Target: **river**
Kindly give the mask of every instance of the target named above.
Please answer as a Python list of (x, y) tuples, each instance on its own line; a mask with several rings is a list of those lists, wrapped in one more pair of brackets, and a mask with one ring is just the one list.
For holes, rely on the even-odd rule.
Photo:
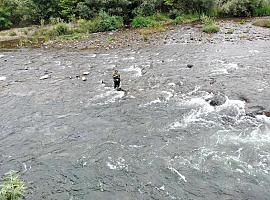
[[(263, 115), (247, 115), (247, 112), (258, 109), (270, 111), (270, 92), (269, 88), (270, 74), (270, 41), (241, 41), (237, 43), (201, 44), (167, 44), (153, 48), (149, 47), (139, 50), (125, 49), (102, 52), (35, 49), (4, 50), (0, 51), (0, 110), (0, 176), (12, 169), (20, 171), (27, 187), (26, 200), (88, 200), (92, 199), (113, 200), (151, 200), (206, 200), (270, 200), (270, 119)], [(113, 91), (111, 76), (115, 67), (121, 72), (123, 91)], [(207, 100), (217, 93), (225, 94), (226, 101), (223, 105), (212, 107)], [(81, 75), (85, 72), (91, 72), (86, 77), (88, 81), (81, 81)], [(193, 68), (188, 68), (187, 64), (192, 64)], [(43, 75), (48, 76), (40, 81)]]

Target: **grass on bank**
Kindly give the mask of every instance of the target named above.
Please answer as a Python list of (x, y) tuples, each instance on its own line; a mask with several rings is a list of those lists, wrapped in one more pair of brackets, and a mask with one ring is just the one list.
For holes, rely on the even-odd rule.
[(191, 15), (190, 13), (189, 15), (185, 15), (177, 16), (174, 21), (174, 24), (191, 24), (189, 23), (199, 22), (201, 17), (199, 16), (201, 15), (195, 14)]
[(102, 32), (107, 31), (116, 30), (123, 27), (124, 26), (123, 19), (122, 17), (115, 16), (111, 16), (103, 12), (101, 12), (95, 19), (91, 20), (90, 21), (81, 19), (74, 23), (67, 24), (62, 22), (54, 22), (51, 24), (47, 26), (42, 26), (37, 30), (35, 32), (32, 36), (36, 38), (40, 38), (41, 37), (45, 38), (46, 41), (51, 40), (79, 40), (84, 38), (86, 34), (98, 32)]
[(255, 21), (253, 24), (253, 25), (266, 28), (270, 28), (270, 19), (262, 19)]
[(255, 11), (255, 16), (261, 17), (266, 16), (270, 16), (270, 6), (262, 6), (264, 7), (257, 8)]
[(18, 173), (14, 171), (10, 171), (10, 172), (6, 174), (3, 180), (3, 182), (0, 186), (0, 199), (3, 200), (18, 200), (22, 198), (25, 192), (26, 188), (24, 183), (20, 178), (19, 174)]
[(133, 28), (153, 27), (158, 27), (172, 24), (173, 22), (173, 20), (168, 17), (170, 16), (160, 13), (158, 13), (151, 16), (137, 16), (132, 20), (131, 24)]
[(216, 23), (212, 18), (205, 16), (202, 17), (203, 26), (202, 31), (206, 33), (218, 33), (220, 30), (219, 26)]

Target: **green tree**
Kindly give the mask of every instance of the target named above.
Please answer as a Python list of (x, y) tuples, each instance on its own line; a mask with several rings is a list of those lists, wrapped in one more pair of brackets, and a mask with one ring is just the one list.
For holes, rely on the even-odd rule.
[(4, 7), (0, 7), (0, 30), (6, 29), (11, 27), (12, 25), (12, 23), (10, 19), (11, 13), (6, 9)]
[(75, 16), (77, 15), (77, 6), (80, 1), (78, 0), (61, 0), (59, 1), (61, 17), (64, 19), (69, 20)]
[(196, 13), (201, 14), (210, 12), (214, 7), (216, 3), (216, 0), (174, 0), (173, 3), (174, 8), (178, 9), (185, 13)]
[(37, 21), (40, 21), (42, 19), (47, 20), (52, 17), (60, 17), (60, 4), (59, 0), (33, 0), (35, 6), (37, 10)]
[(233, 16), (241, 16), (239, 17), (251, 16), (255, 13), (256, 9), (262, 6), (264, 2), (263, 0), (221, 0), (219, 3), (219, 4), (224, 15)]

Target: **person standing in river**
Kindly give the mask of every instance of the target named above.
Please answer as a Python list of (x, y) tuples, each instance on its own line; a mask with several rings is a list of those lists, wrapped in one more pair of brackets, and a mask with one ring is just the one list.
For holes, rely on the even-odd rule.
[(114, 88), (115, 89), (119, 89), (121, 80), (120, 77), (120, 72), (119, 74), (118, 70), (114, 70), (113, 74)]

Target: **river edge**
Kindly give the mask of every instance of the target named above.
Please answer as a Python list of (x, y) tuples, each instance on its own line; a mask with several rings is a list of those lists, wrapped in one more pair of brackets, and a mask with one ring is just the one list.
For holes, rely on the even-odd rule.
[[(219, 19), (217, 22), (220, 28), (220, 32), (215, 34), (202, 33), (202, 24), (196, 23), (197, 24), (170, 25), (162, 29), (149, 28), (141, 29), (125, 29), (114, 31), (88, 34), (83, 39), (75, 40), (54, 40), (46, 42), (41, 37), (37, 43), (30, 40), (26, 42), (27, 38), (18, 36), (8, 37), (0, 36), (0, 49), (7, 48), (26, 48), (24, 47), (33, 48), (56, 49), (79, 50), (88, 50), (97, 52), (124, 48), (139, 49), (151, 46), (158, 46), (170, 44), (190, 44), (213, 43), (227, 42), (236, 43), (243, 41), (252, 41), (256, 40), (266, 41), (270, 41), (270, 29), (254, 26), (253, 23), (260, 18), (250, 18), (238, 19)], [(10, 31), (16, 30), (14, 28)]]

